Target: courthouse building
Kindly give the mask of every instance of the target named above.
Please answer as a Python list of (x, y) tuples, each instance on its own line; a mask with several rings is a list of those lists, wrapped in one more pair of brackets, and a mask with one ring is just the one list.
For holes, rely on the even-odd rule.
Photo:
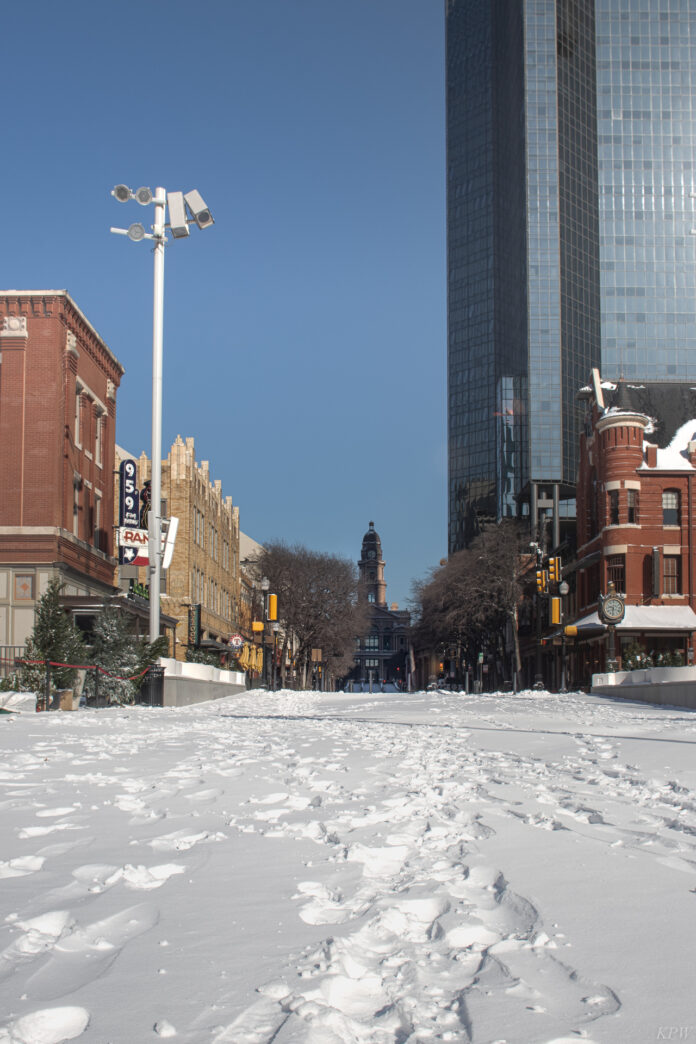
[(401, 687), (406, 685), (408, 641), (410, 614), (405, 610), (399, 610), (397, 603), (387, 606), (386, 595), (385, 564), (380, 536), (375, 529), (374, 522), (370, 521), (368, 530), (363, 537), (358, 565), (359, 575), (359, 599), (369, 605), (369, 629), (366, 634), (356, 639), (355, 667), (351, 677), (360, 684), (388, 684)]

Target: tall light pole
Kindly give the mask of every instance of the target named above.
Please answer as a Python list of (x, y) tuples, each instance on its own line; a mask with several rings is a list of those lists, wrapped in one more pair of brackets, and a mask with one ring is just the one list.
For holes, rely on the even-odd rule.
[(264, 576), (261, 581), (262, 599), (263, 599), (262, 612), (263, 629), (262, 634), (262, 684), (267, 686), (267, 664), (266, 641), (266, 624), (268, 613), (268, 598), (270, 586), (270, 582), (268, 578)]
[[(156, 187), (154, 195), (148, 187), (142, 187), (134, 192), (126, 185), (116, 185), (111, 194), (121, 203), (134, 199), (142, 205), (154, 204), (154, 221), (149, 234), (141, 223), (131, 224), (128, 229), (111, 228), (111, 232), (126, 236), (136, 243), (146, 238), (154, 241), (152, 377), (151, 498), (148, 517), (149, 593), (149, 614), (150, 642), (154, 642), (160, 635), (160, 603), (162, 560), (162, 523), (161, 500), (163, 328), (164, 312), (164, 249), (167, 242), (166, 227), (170, 229), (173, 238), (182, 238), (189, 235), (189, 225), (194, 222), (201, 230), (214, 224), (211, 213), (197, 191), (167, 193), (163, 187)], [(166, 222), (167, 203), (169, 207), (169, 223)]]

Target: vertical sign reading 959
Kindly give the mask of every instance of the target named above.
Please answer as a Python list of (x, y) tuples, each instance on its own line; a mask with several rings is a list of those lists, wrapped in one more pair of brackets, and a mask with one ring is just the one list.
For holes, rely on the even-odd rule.
[(137, 471), (136, 462), (130, 458), (121, 462), (120, 469), (119, 525), (137, 528), (139, 524), (139, 493), (137, 485)]

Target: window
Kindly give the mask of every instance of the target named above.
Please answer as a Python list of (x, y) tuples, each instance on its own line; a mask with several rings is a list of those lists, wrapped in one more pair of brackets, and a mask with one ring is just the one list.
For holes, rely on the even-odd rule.
[(98, 466), (102, 467), (102, 449), (103, 441), (102, 434), (104, 418), (102, 414), (97, 414), (95, 421), (95, 461)]
[(371, 603), (375, 603), (375, 593), (373, 592), (369, 592), (368, 595), (368, 602)]
[(668, 526), (673, 526), (680, 525), (680, 494), (678, 490), (665, 490), (662, 495), (663, 521), (663, 525)]
[(95, 492), (94, 510), (93, 517), (93, 546), (101, 550), (105, 550), (101, 546), (101, 511), (102, 499), (100, 494)]
[(589, 510), (590, 516), (589, 525), (590, 523), (590, 536), (594, 535), (597, 531), (597, 508), (598, 504), (597, 495), (597, 480), (596, 475), (593, 471), (591, 481), (591, 486)]
[(627, 492), (627, 522), (630, 524), (638, 524), (638, 491), (630, 488)]
[(94, 507), (91, 486), (86, 481), (83, 483), (84, 489), (84, 517), (81, 538), (86, 542), (92, 541), (94, 529)]
[(365, 650), (374, 651), (379, 650), (379, 638), (377, 634), (371, 634), (366, 637), (364, 642), (364, 646)]
[(391, 651), (392, 645), (391, 636), (385, 635), (383, 639), (383, 650), (387, 651)]
[(80, 476), (74, 473), (73, 480), (73, 535), (78, 538), (79, 534), (79, 513), (80, 509), (79, 496), (82, 486), (82, 482)]
[(75, 408), (74, 431), (74, 441), (76, 446), (81, 448), (81, 427), (80, 423), (81, 419), (81, 408), (82, 388), (78, 383), (76, 389)]
[(610, 490), (608, 496), (608, 525), (619, 525), (619, 490)]
[(607, 557), (607, 581), (613, 582), (615, 590), (620, 593), (625, 593), (625, 555), (613, 555)]
[(677, 595), (681, 594), (681, 557), (676, 555), (665, 555), (663, 561), (663, 573), (664, 595)]

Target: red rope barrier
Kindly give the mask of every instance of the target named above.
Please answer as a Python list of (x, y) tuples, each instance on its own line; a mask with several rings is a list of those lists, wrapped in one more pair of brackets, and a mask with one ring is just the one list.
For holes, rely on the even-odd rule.
[(146, 667), (144, 670), (133, 676), (122, 676), (116, 675), (96, 665), (79, 665), (63, 663), (53, 661), (35, 660), (16, 660), (17, 664), (52, 666), (74, 669), (94, 670), (113, 679), (123, 681), (133, 681), (143, 676), (150, 670), (150, 666)]

